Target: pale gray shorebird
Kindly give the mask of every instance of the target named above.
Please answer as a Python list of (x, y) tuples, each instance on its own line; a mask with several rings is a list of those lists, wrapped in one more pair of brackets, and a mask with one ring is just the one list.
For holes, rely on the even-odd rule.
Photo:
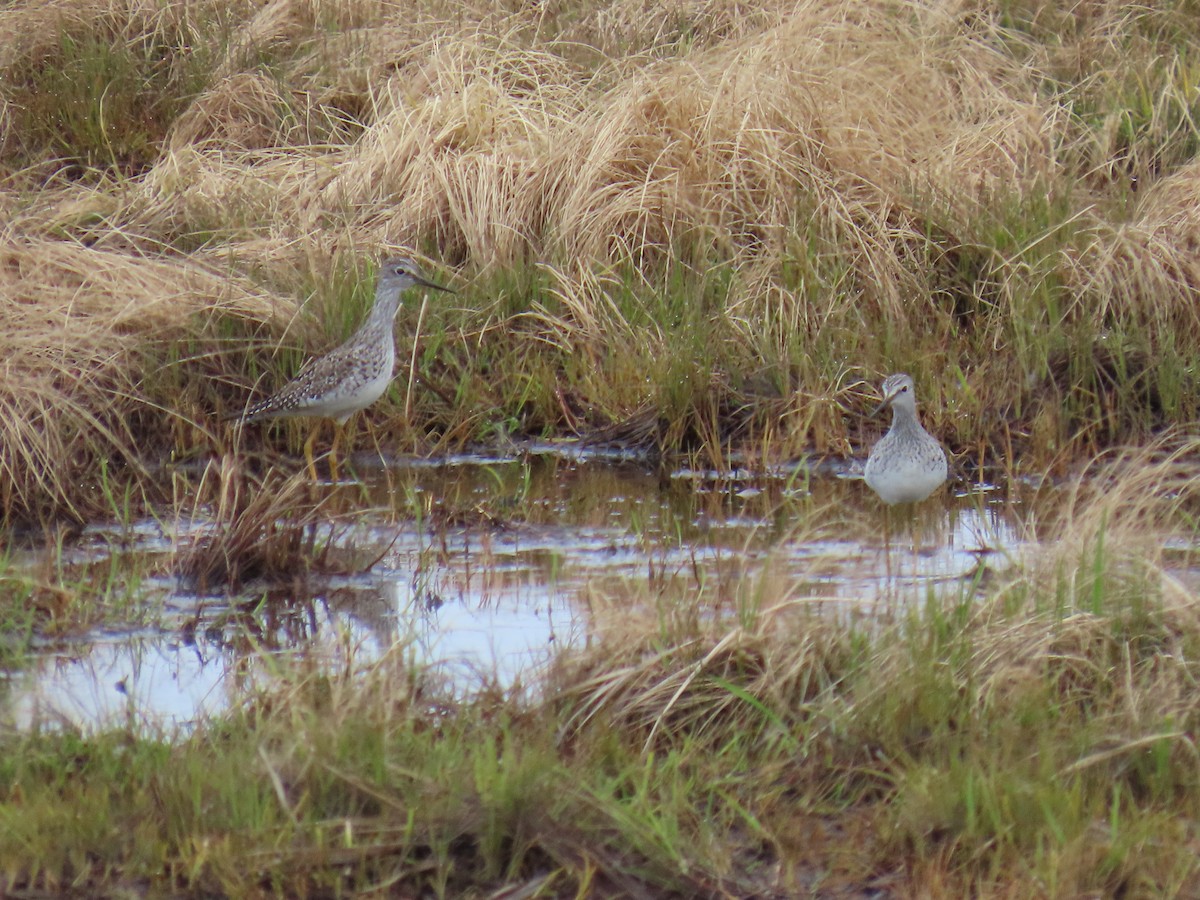
[(871, 415), (875, 415), (890, 405), (894, 417), (890, 429), (871, 451), (864, 472), (865, 481), (888, 505), (922, 501), (947, 480), (948, 470), (946, 455), (940, 443), (922, 427), (918, 419), (913, 380), (908, 374), (891, 374), (882, 384), (883, 401)]
[[(295, 417), (330, 418), (337, 428), (330, 451), (331, 473), (336, 471), (336, 446), (342, 427), (352, 414), (369, 406), (381, 397), (392, 380), (395, 357), (393, 322), (403, 292), (417, 286), (453, 293), (451, 289), (427, 279), (413, 260), (404, 257), (386, 259), (380, 267), (373, 306), (365, 321), (349, 339), (325, 355), (311, 359), (290, 382), (274, 394), (248, 407), (244, 412), (230, 416), (244, 423), (272, 418)], [(310, 473), (316, 474), (311, 450), (320, 424), (313, 428), (305, 445), (305, 454)]]

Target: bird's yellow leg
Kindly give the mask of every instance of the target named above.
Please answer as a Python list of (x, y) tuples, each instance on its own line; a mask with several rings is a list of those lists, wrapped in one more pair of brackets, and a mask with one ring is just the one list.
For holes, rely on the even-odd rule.
[(338, 475), (337, 446), (343, 431), (343, 424), (334, 422), (334, 434), (329, 455), (330, 461), (330, 477), (331, 481), (338, 481)]
[(310, 434), (304, 445), (304, 451), (307, 469), (311, 480), (317, 481), (317, 474), (313, 454), (314, 442), (320, 430), (320, 420), (317, 421), (310, 430)]

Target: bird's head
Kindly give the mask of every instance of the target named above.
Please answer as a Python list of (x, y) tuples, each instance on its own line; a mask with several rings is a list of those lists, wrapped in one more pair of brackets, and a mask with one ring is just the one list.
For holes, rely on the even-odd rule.
[(396, 290), (402, 292), (417, 285), (454, 294), (453, 290), (430, 280), (425, 276), (415, 261), (406, 257), (394, 257), (386, 260), (380, 265), (378, 289), (382, 291)]

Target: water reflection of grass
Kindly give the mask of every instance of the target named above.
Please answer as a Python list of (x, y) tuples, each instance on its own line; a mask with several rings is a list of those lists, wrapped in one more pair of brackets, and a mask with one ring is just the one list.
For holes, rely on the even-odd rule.
[(97, 627), (118, 621), (126, 630), (157, 622), (160, 612), (154, 601), (157, 592), (145, 589), (145, 579), (155, 572), (156, 562), (143, 553), (127, 554), (122, 549), (123, 539), (114, 534), (92, 537), (90, 549), (78, 550), (79, 536), (70, 529), (59, 529), (34, 538), (28, 535), (10, 545), (0, 567), (0, 660), (6, 665), (19, 665), (37, 640), (52, 645), (58, 641), (70, 641)]
[[(879, 889), (930, 896), (1192, 894), (1200, 881), (1191, 845), (1197, 812), (1195, 689), (1200, 636), (1197, 596), (1164, 569), (1163, 536), (1192, 534), (1198, 479), (1187, 464), (1196, 447), (1184, 445), (1109, 460), (1035, 527), (1043, 544), (990, 585), (975, 583), (863, 626), (816, 609), (775, 572), (723, 585), (700, 601), (683, 580), (606, 589), (590, 606), (596, 630), (588, 644), (557, 658), (539, 691), (485, 685), (467, 699), (416, 663), (403, 644), (367, 667), (329, 669), (297, 656), (274, 659), (274, 677), (245, 685), (234, 707), (183, 738), (119, 730), (89, 737), (53, 731), (6, 737), (0, 760), (0, 866), (10, 887), (102, 889), (131, 881), (185, 892), (307, 894), (374, 890), (464, 896), (525, 887), (551, 897), (624, 893), (761, 896)], [(737, 614), (712, 616), (715, 601)]]

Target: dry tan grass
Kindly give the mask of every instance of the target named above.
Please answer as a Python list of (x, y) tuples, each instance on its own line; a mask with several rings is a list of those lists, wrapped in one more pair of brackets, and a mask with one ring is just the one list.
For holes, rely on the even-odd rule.
[[(1071, 258), (1068, 271), (1081, 296), (1096, 297), (1120, 307), (1127, 314), (1157, 318), (1188, 341), (1200, 337), (1200, 317), (1194, 299), (1200, 278), (1200, 165), (1191, 163), (1150, 186), (1137, 201), (1130, 221), (1097, 228), (1096, 238), (1077, 256)], [(1103, 306), (1088, 313), (1103, 316), (1108, 312)]]
[(287, 477), (272, 469), (260, 478), (247, 474), (242, 467), (246, 462), (226, 453), (219, 461), (210, 462), (196, 484), (185, 484), (186, 494), (179, 507), (191, 510), (191, 514), (212, 517), (212, 531), (178, 548), (173, 569), (205, 592), (223, 588), (237, 590), (247, 581), (258, 578), (271, 582), (299, 580), (322, 563), (316, 555), (317, 527), (325, 521), (330, 495), (315, 503), (311, 495), (311, 484), (303, 471)]
[[(1030, 75), (949, 16), (915, 6), (913, 17), (897, 16), (886, 3), (805, 3), (768, 27), (640, 66), (611, 86), (553, 52), (524, 46), (525, 35), (479, 30), (438, 31), (412, 46), (413, 25), (384, 16), (372, 24), (357, 57), (370, 69), (397, 70), (365, 85), (370, 108), (363, 134), (343, 147), (297, 145), (293, 124), (280, 121), (271, 135), (271, 111), (287, 100), (260, 74), (226, 74), (182, 116), (148, 185), (174, 184), (179, 190), (132, 215), (149, 230), (173, 220), (203, 231), (214, 227), (212, 216), (189, 216), (192, 194), (240, 211), (246, 186), (257, 179), (275, 199), (270, 211), (249, 206), (250, 219), (304, 235), (339, 227), (356, 244), (415, 244), (434, 237), (448, 261), (468, 260), (481, 269), (530, 259), (657, 262), (686, 251), (776, 264), (800, 209), (812, 209), (832, 237), (855, 243), (846, 252), (860, 263), (859, 288), (896, 307), (915, 291), (910, 255), (923, 244), (917, 199), (933, 193), (969, 216), (996, 191), (1031, 189), (1058, 171), (1049, 149), (1057, 113), (1033, 100)], [(180, 179), (178, 154), (207, 148), (214, 158), (199, 161), (193, 178)], [(258, 24), (269, 11), (280, 17), (293, 8), (273, 4), (248, 26), (275, 35), (283, 26)], [(287, 148), (265, 158), (237, 152), (260, 147)]]
[[(102, 501), (102, 466), (113, 474), (126, 467), (141, 469), (147, 433), (170, 434), (170, 427), (147, 428), (146, 416), (157, 416), (168, 422), (183, 412), (159, 408), (154, 380), (163, 376), (152, 361), (184, 356), (165, 348), (186, 346), (210, 317), (236, 316), (264, 322), (279, 314), (280, 298), (266, 297), (260, 289), (198, 259), (141, 256), (135, 252), (87, 247), (71, 242), (19, 238), (12, 234), (0, 244), (0, 301), (6, 326), (0, 339), (5, 372), (0, 384), (0, 478), (5, 512), (18, 518), (55, 513), (88, 514)], [(148, 355), (147, 347), (159, 347), (159, 354)]]
[(19, 4), (8, 5), (0, 11), (0, 32), (5, 36), (0, 45), (0, 69), (13, 69), (49, 56), (57, 49), (64, 35), (76, 37), (89, 34), (114, 35), (126, 40), (138, 40), (161, 29), (174, 29), (186, 24), (190, 13), (209, 14), (220, 4), (209, 2), (198, 7), (181, 4), (164, 4), (146, 0), (32, 0)]
[(1051, 487), (1057, 503), (1039, 505), (1043, 518), (1028, 522), (1029, 538), (1043, 546), (1040, 559), (1059, 567), (1072, 558), (1074, 568), (1088, 568), (1088, 552), (1098, 552), (1119, 568), (1140, 565), (1151, 571), (1162, 566), (1165, 536), (1176, 533), (1200, 507), (1200, 476), (1195, 465), (1200, 456), (1200, 442), (1194, 434), (1177, 430), (1157, 438), (1143, 447), (1114, 449), (1076, 467), (1066, 478), (1063, 487)]

